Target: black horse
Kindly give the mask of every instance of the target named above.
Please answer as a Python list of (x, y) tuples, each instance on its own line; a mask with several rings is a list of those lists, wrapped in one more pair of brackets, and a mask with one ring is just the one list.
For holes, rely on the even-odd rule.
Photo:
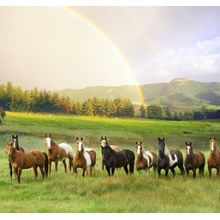
[[(118, 168), (123, 167), (127, 175), (129, 173), (132, 174), (133, 174), (134, 170), (134, 167), (135, 155), (131, 150), (125, 149), (118, 152), (114, 151), (110, 146), (105, 146), (107, 147), (102, 147), (103, 161), (103, 165), (105, 166), (109, 176), (112, 174), (113, 176), (114, 174), (115, 168)], [(129, 166), (129, 172), (128, 169), (128, 164)], [(111, 169), (111, 174), (110, 172)]]
[[(16, 150), (23, 152), (25, 152), (23, 148), (19, 146), (18, 135), (14, 135), (13, 133), (12, 138), (12, 144)], [(12, 174), (13, 174), (11, 162), (11, 160), (9, 157), (9, 162), (10, 176), (11, 180), (12, 178)]]
[(165, 138), (162, 139), (158, 138), (159, 157), (158, 158), (158, 166), (157, 168), (159, 177), (161, 174), (161, 169), (164, 169), (165, 171), (165, 176), (169, 175), (168, 174), (169, 168), (174, 176), (175, 174), (175, 169), (174, 169), (177, 165), (180, 170), (182, 175), (185, 173), (183, 165), (183, 156), (180, 150), (171, 150), (170, 152), (165, 144)]

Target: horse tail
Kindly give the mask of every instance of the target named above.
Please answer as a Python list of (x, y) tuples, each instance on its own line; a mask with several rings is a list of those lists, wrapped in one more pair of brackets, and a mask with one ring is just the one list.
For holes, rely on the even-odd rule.
[(47, 177), (48, 175), (48, 157), (47, 153), (43, 152), (42, 152), (45, 158), (45, 171)]

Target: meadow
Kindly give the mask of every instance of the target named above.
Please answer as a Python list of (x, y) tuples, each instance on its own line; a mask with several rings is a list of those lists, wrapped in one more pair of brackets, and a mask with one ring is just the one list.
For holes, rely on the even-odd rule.
[[(107, 136), (110, 144), (117, 145), (122, 148), (128, 148), (135, 151), (135, 141), (142, 141), (145, 148), (157, 152), (157, 137), (165, 137), (167, 145), (169, 149), (181, 149), (185, 158), (185, 141), (192, 141), (194, 149), (203, 151), (207, 157), (209, 148), (208, 141), (210, 136), (214, 136), (220, 141), (220, 125), (219, 121), (170, 121), (150, 120), (135, 118), (105, 118), (67, 115), (35, 114), (7, 112), (6, 119), (0, 127), (0, 212), (120, 212), (220, 212), (220, 179), (214, 175), (212, 179), (208, 179), (207, 165), (205, 171), (205, 177), (193, 179), (191, 173), (190, 177), (177, 175), (173, 178), (170, 172), (168, 178), (163, 177), (159, 179), (153, 172), (135, 172), (133, 176), (125, 176), (123, 169), (116, 170), (114, 177), (108, 177), (106, 171), (101, 170), (100, 136)], [(51, 133), (53, 138), (57, 143), (66, 142), (70, 144), (75, 148), (75, 141), (76, 137), (84, 137), (85, 146), (94, 147), (97, 153), (97, 157), (96, 176), (82, 178), (80, 170), (77, 178), (69, 171), (66, 175), (60, 162), (58, 172), (54, 173), (54, 164), (51, 175), (44, 181), (39, 177), (35, 182), (33, 173), (31, 169), (23, 171), (20, 185), (13, 179), (12, 183), (9, 177), (8, 160), (6, 150), (6, 144), (11, 138), (12, 133), (18, 133), (19, 137), (20, 145), (27, 151), (35, 149), (46, 151), (44, 139), (46, 133)], [(175, 170), (179, 173), (178, 169)]]

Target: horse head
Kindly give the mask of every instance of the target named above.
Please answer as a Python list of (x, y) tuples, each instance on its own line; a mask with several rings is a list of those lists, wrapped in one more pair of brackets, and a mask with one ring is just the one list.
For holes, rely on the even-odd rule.
[(9, 158), (12, 158), (16, 150), (13, 145), (13, 143), (8, 143), (7, 146), (7, 153)]
[(187, 142), (185, 143), (186, 147), (186, 156), (189, 156), (193, 154), (192, 142), (188, 143)]
[(103, 162), (105, 162), (109, 160), (109, 159), (112, 155), (113, 150), (112, 150), (110, 146), (107, 145), (106, 147), (102, 148), (103, 158)]
[(159, 153), (160, 157), (163, 157), (165, 154), (165, 138), (162, 138), (158, 137), (158, 143)]
[(140, 143), (136, 142), (136, 146), (137, 152), (138, 157), (142, 157), (143, 155), (143, 149), (142, 142), (138, 142)]
[(210, 151), (213, 155), (214, 154), (217, 148), (216, 138), (215, 137), (211, 138), (211, 136), (209, 142)]
[(13, 147), (17, 149), (19, 148), (18, 139), (18, 134), (14, 135), (13, 133), (12, 138)]
[(52, 142), (51, 135), (50, 134), (46, 134), (45, 137), (46, 147), (47, 145), (48, 150), (51, 150), (52, 146)]
[(102, 137), (101, 135), (101, 148), (104, 148), (108, 146), (107, 138), (106, 137)]
[(84, 147), (83, 138), (82, 136), (79, 140), (78, 136), (76, 140), (77, 147), (77, 151), (80, 155), (81, 154), (84, 152)]

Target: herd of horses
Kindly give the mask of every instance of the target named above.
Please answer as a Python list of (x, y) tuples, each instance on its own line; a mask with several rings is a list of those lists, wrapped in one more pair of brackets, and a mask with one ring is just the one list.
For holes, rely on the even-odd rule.
[[(101, 137), (102, 171), (105, 168), (109, 176), (114, 175), (115, 169), (123, 167), (126, 174), (133, 174), (134, 170), (134, 166), (136, 166), (137, 171), (144, 170), (148, 171), (152, 168), (156, 174), (157, 172), (159, 177), (161, 176), (161, 170), (165, 170), (165, 176), (168, 176), (169, 169), (175, 176), (175, 168), (178, 167), (181, 175), (185, 174), (189, 175), (189, 171), (192, 170), (194, 179), (196, 176), (196, 171), (198, 168), (200, 176), (204, 176), (205, 156), (201, 151), (194, 152), (191, 141), (190, 143), (186, 142), (185, 144), (186, 148), (186, 155), (184, 161), (182, 152), (179, 150), (169, 150), (165, 142), (165, 138), (158, 138), (158, 154), (144, 149), (142, 142), (136, 142), (136, 152), (137, 156), (135, 162), (135, 154), (132, 150), (126, 149), (121, 150), (119, 147), (109, 144), (106, 137)], [(38, 168), (40, 169), (42, 177), (43, 178), (47, 177), (51, 170), (52, 161), (55, 163), (55, 171), (57, 171), (59, 160), (63, 163), (65, 172), (67, 172), (67, 167), (66, 160), (69, 160), (69, 170), (73, 172), (77, 177), (77, 169), (81, 168), (83, 177), (88, 174), (91, 176), (95, 175), (96, 153), (93, 148), (85, 148), (83, 138), (76, 138), (76, 149), (74, 154), (72, 146), (66, 143), (57, 144), (52, 138), (50, 134), (46, 134), (45, 139), (45, 143), (47, 148), (47, 152), (36, 151), (26, 152), (19, 144), (18, 135), (12, 134), (12, 141), (7, 145), (7, 149), (10, 173), (11, 180), (12, 180), (13, 170), (19, 184), (20, 180), (22, 169), (26, 169), (33, 168), (36, 179), (38, 175)], [(216, 169), (216, 174), (220, 176), (220, 152), (217, 148), (217, 142), (215, 136), (209, 139), (209, 149), (210, 149), (207, 162), (208, 165), (209, 177), (211, 177), (212, 169)]]

